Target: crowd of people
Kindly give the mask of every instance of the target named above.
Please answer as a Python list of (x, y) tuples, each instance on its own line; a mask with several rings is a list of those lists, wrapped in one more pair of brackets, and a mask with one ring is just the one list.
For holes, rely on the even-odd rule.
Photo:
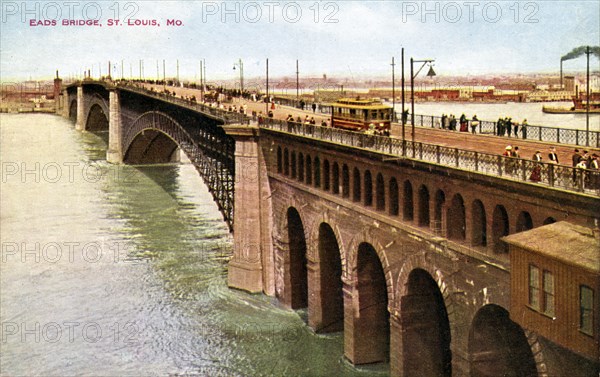
[[(437, 124), (439, 128), (453, 131), (477, 133), (481, 132), (480, 127), (481, 123), (476, 114), (469, 120), (464, 113), (457, 119), (454, 114), (443, 114)], [(527, 119), (525, 119), (520, 123), (513, 121), (511, 117), (498, 118), (498, 120), (494, 126), (494, 134), (498, 136), (505, 136), (519, 138), (519, 134), (522, 139), (527, 139), (527, 130), (528, 126)]]
[[(576, 186), (582, 186), (588, 189), (600, 189), (600, 156), (596, 153), (589, 153), (586, 149), (582, 152), (576, 147), (572, 156), (572, 166), (574, 169), (572, 174), (573, 184)], [(536, 150), (531, 159), (534, 163), (528, 179), (533, 182), (541, 182), (543, 171), (545, 165), (543, 163), (555, 165), (560, 164), (559, 157), (554, 146), (550, 146), (547, 156), (547, 160), (545, 160), (540, 150)], [(505, 174), (512, 175), (516, 173), (521, 163), (521, 158), (518, 146), (507, 145), (502, 155), (507, 158), (505, 162)]]

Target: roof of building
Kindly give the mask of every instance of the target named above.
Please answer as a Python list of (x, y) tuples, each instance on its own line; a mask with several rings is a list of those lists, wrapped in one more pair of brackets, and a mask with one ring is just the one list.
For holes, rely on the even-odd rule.
[(383, 104), (379, 99), (360, 99), (340, 98), (336, 102), (328, 104), (337, 107), (347, 108), (354, 109), (366, 109), (377, 110), (386, 109), (390, 109), (393, 107)]
[(503, 237), (502, 239), (506, 242), (519, 248), (556, 259), (566, 264), (576, 266), (600, 273), (600, 241), (593, 235), (593, 229), (573, 224), (566, 221), (562, 221)]

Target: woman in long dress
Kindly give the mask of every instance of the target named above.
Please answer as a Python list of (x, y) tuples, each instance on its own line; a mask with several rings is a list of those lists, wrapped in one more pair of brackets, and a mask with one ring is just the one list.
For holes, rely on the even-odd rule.
[(534, 165), (533, 169), (529, 178), (532, 182), (540, 182), (541, 180), (541, 167), (542, 167), (541, 163), (542, 159), (540, 151), (536, 151), (536, 152), (532, 158), (532, 160), (536, 162)]

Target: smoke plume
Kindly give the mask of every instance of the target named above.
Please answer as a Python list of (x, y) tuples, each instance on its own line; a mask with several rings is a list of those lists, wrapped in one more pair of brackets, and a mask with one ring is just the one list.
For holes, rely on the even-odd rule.
[[(572, 50), (572, 51), (561, 57), (561, 61), (564, 61), (574, 59), (579, 57), (585, 54), (588, 46), (581, 46)], [(598, 58), (600, 59), (600, 46), (590, 46), (590, 53), (594, 55)]]

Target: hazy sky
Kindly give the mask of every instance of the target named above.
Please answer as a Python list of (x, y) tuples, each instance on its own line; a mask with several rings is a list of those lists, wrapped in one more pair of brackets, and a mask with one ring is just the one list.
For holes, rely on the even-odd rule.
[[(208, 80), (235, 78), (238, 71), (233, 70), (233, 64), (242, 58), (246, 77), (265, 76), (265, 59), (269, 58), (271, 76), (295, 76), (295, 60), (299, 58), (301, 75), (342, 75), (356, 78), (366, 74), (389, 75), (392, 55), (400, 63), (400, 51), (404, 46), (407, 62), (410, 57), (436, 59), (435, 70), (441, 75), (524, 72), (558, 72), (561, 57), (579, 45), (600, 45), (600, 1), (445, 1), (433, 2), (411, 1), (243, 1), (82, 1), (26, 2), (1, 0), (1, 73), (3, 81), (19, 78), (49, 78), (57, 68), (64, 77), (92, 68), (96, 76), (100, 67), (106, 75), (109, 59), (113, 64), (113, 76), (120, 77), (122, 59), (126, 77), (132, 69), (134, 76), (139, 76), (139, 60), (144, 59), (144, 76), (157, 78), (157, 60), (162, 78), (162, 60), (166, 60), (166, 76), (175, 76), (177, 58), (180, 65), (180, 77), (195, 78), (198, 74), (200, 58), (206, 59)], [(134, 11), (130, 20), (155, 20), (159, 26), (108, 26), (109, 19), (114, 19), (117, 11), (122, 25)], [(96, 19), (103, 26), (63, 26), (62, 21)], [(565, 70), (584, 70), (585, 56), (565, 63)], [(56, 20), (56, 26), (31, 26), (32, 21), (45, 20)], [(181, 26), (167, 26), (168, 19), (181, 21)], [(592, 69), (599, 69), (598, 59), (592, 58)]]

